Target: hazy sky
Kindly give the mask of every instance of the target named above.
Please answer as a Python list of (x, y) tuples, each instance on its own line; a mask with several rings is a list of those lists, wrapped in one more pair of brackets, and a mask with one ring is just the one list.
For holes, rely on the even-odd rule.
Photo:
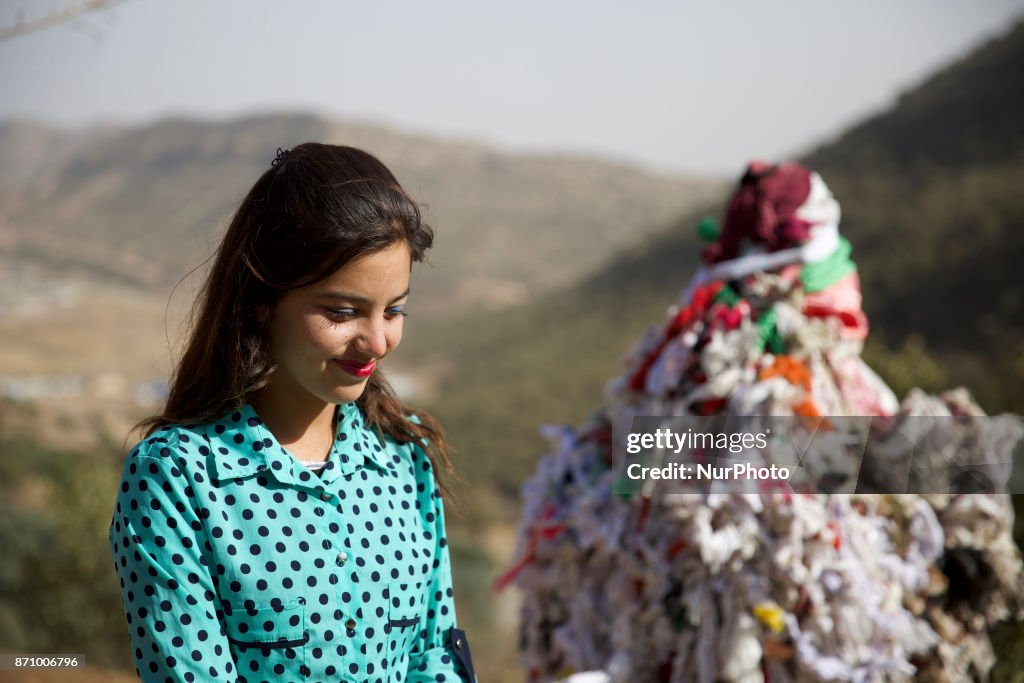
[[(107, 121), (142, 123), (173, 113), (220, 118), (261, 111), (300, 110), (385, 124), (411, 131), (472, 138), (519, 150), (567, 150), (615, 157), (663, 169), (737, 175), (750, 157), (780, 158), (798, 153), (887, 104), (926, 75), (1024, 17), (1024, 0), (831, 0), (608, 2), (592, 0), (284, 2), (280, 0), (129, 0), (112, 9), (91, 13), (76, 22), (0, 42), (0, 120), (16, 116), (74, 125)], [(29, 19), (72, 0), (0, 0), (0, 25), (10, 26), (19, 10)]]

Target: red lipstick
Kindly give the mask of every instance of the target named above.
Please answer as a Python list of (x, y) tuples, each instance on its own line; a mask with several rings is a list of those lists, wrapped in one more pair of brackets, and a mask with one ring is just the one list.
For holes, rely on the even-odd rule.
[(355, 361), (340, 359), (335, 359), (336, 363), (343, 369), (350, 374), (359, 378), (365, 378), (372, 374), (375, 367), (375, 360), (371, 360), (365, 364)]

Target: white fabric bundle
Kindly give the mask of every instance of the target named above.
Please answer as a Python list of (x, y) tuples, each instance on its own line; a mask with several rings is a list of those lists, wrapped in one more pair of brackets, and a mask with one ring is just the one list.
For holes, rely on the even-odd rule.
[[(743, 318), (723, 326), (710, 307), (670, 339), (663, 339), (680, 310), (671, 310), (664, 327), (647, 334), (627, 360), (625, 373), (607, 384), (604, 404), (580, 428), (547, 427), (554, 447), (524, 486), (515, 583), (523, 592), (521, 654), (530, 680), (581, 683), (637, 681), (771, 683), (814, 681), (971, 680), (985, 675), (994, 662), (986, 629), (1000, 619), (1022, 615), (1022, 564), (1011, 534), (1014, 513), (1002, 494), (796, 494), (791, 491), (681, 493), (659, 481), (646, 481), (636, 495), (613, 494), (612, 427), (637, 415), (691, 415), (693, 406), (718, 400), (722, 412), (739, 415), (854, 415), (865, 400), (879, 407), (916, 439), (941, 438), (957, 446), (957, 462), (990, 461), (993, 450), (1007, 456), (1023, 434), (1015, 421), (987, 431), (949, 419), (914, 423), (914, 416), (984, 415), (964, 390), (933, 396), (914, 390), (901, 404), (859, 357), (860, 343), (843, 337), (829, 320), (803, 315), (799, 287), (766, 272), (747, 277), (739, 294), (753, 305), (735, 307)], [(801, 474), (810, 479), (857, 477), (845, 454), (859, 436), (839, 430), (816, 441), (820, 457)], [(881, 476), (910, 469), (915, 443), (906, 439), (882, 444), (871, 454)], [(757, 322), (768, 306), (774, 307), (775, 330), (787, 353), (768, 353)], [(940, 463), (925, 463), (921, 490), (944, 491)], [(1010, 470), (996, 465), (986, 472), (998, 491), (1005, 486)], [(645, 360), (651, 361), (638, 391), (633, 386)], [(968, 586), (955, 584), (969, 574), (979, 579)], [(769, 451), (764, 459), (786, 457)]]

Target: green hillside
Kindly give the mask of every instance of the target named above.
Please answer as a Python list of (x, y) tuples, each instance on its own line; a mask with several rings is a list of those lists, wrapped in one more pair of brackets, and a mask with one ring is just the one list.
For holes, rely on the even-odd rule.
[[(916, 384), (931, 390), (968, 385), (987, 412), (1024, 412), (1024, 283), (1018, 265), (1024, 255), (1024, 208), (1019, 189), (1024, 182), (1024, 101), (1018, 83), (1018, 65), (1024, 62), (1024, 24), (903, 96), (893, 108), (807, 155), (804, 161), (821, 172), (843, 207), (842, 229), (854, 246), (872, 332), (865, 355), (900, 395)], [(514, 513), (515, 493), (546, 447), (536, 428), (544, 422), (576, 423), (600, 402), (602, 383), (619, 372), (619, 358), (650, 324), (659, 324), (696, 267), (700, 246), (694, 232), (701, 210), (682, 216), (669, 230), (579, 284), (548, 297), (542, 304), (432, 327), (410, 328), (414, 350), (441, 363), (459, 359), (432, 407), (461, 451), (459, 463), (474, 486), (470, 495), (498, 517)], [(725, 195), (706, 210), (719, 216)], [(504, 495), (501, 503), (488, 493), (495, 488)]]
[(1019, 264), (1024, 254), (1024, 203), (1020, 198), (1024, 172), (1024, 90), (1019, 87), (1020, 65), (1024, 63), (1024, 26), (1023, 22), (1003, 36), (928, 80), (920, 87), (904, 95), (893, 110), (857, 126), (838, 141), (808, 154), (807, 163), (820, 170), (844, 206), (843, 230), (853, 239), (861, 272), (866, 307), (872, 321), (892, 346), (901, 347), (908, 339), (921, 338), (948, 369), (947, 381), (971, 386), (987, 409), (1024, 413), (1024, 283)]

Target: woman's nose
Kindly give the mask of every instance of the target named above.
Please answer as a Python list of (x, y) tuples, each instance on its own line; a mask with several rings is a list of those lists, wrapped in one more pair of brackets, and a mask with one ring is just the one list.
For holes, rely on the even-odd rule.
[(362, 352), (375, 358), (383, 357), (387, 350), (387, 340), (385, 332), (385, 320), (378, 318), (372, 317), (366, 319), (357, 339), (357, 347)]

